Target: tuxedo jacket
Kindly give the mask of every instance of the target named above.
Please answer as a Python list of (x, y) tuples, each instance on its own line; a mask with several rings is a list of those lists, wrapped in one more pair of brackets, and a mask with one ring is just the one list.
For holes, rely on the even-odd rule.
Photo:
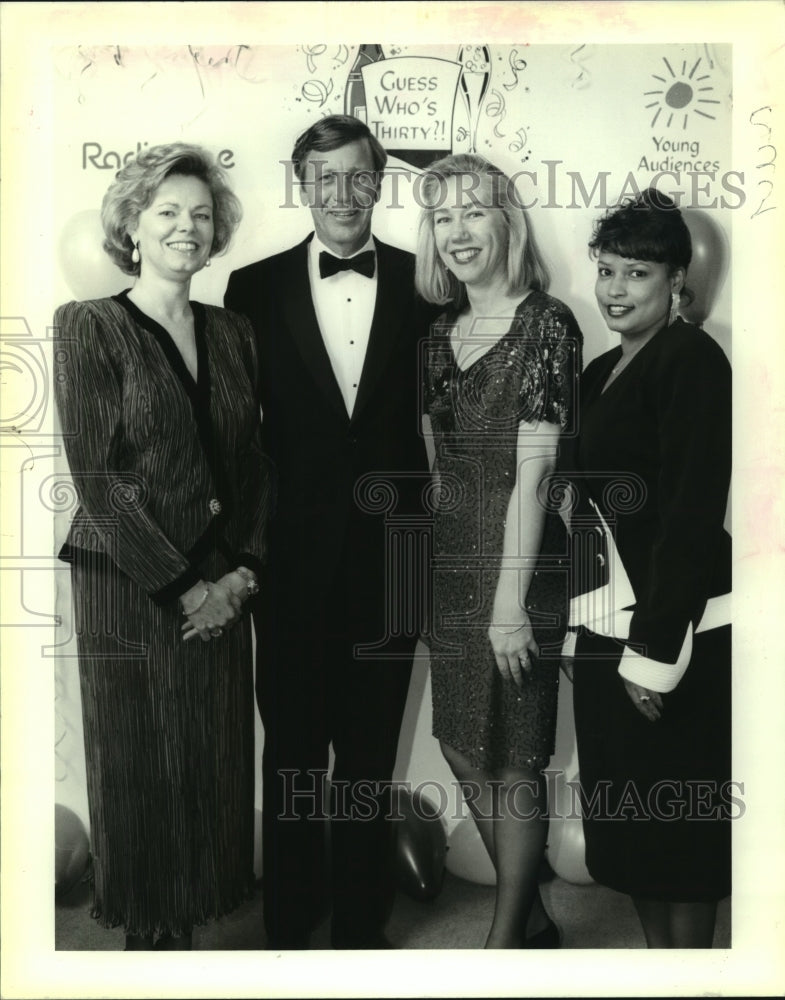
[(435, 311), (414, 296), (414, 256), (376, 240), (378, 289), (367, 350), (353, 413), (349, 417), (322, 338), (311, 294), (308, 269), (308, 248), (312, 235), (295, 247), (231, 273), (224, 305), (249, 317), (256, 333), (259, 359), (264, 448), (276, 468), (277, 502), (270, 532), (270, 559), (279, 581), (288, 574), (328, 581), (347, 544), (352, 546), (354, 559), (365, 566), (368, 586), (383, 586), (380, 570), (388, 553), (386, 528), (392, 519), (413, 523), (424, 516), (423, 498), (428, 480), (428, 466), (420, 419), (420, 347)]
[(158, 604), (171, 603), (201, 577), (200, 563), (211, 548), (218, 547), (234, 565), (246, 564), (260, 572), (265, 557), (266, 527), (272, 496), (271, 470), (263, 455), (256, 385), (257, 371), (255, 340), (248, 320), (216, 307), (193, 302), (198, 366), (197, 381), (192, 378), (168, 332), (144, 314), (123, 294), (109, 298), (65, 304), (55, 314), (55, 393), (66, 452), (79, 503), (61, 558), (71, 560), (74, 549), (90, 550), (108, 557)]

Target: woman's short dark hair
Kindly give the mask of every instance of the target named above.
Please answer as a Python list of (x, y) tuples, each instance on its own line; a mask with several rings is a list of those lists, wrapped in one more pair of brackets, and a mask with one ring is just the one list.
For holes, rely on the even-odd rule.
[(511, 179), (493, 164), (477, 154), (455, 154), (443, 158), (430, 165), (421, 179), (419, 199), (421, 208), (416, 260), (415, 283), (418, 291), (426, 301), (436, 304), (450, 304), (458, 310), (465, 301), (465, 287), (442, 263), (436, 248), (433, 230), (433, 214), (443, 204), (447, 177), (467, 176), (472, 179), (470, 191), (485, 185), (492, 206), (501, 210), (508, 238), (506, 269), (509, 294), (523, 293), (528, 289), (547, 291), (550, 276), (538, 248), (527, 215)]
[(173, 175), (197, 177), (206, 184), (212, 194), (214, 233), (210, 256), (222, 253), (227, 247), (242, 217), (242, 209), (238, 199), (229, 186), (224, 169), (217, 165), (211, 154), (200, 146), (179, 142), (151, 147), (140, 152), (119, 171), (103, 199), (101, 215), (105, 236), (104, 249), (123, 272), (130, 275), (139, 275), (141, 265), (132, 261), (133, 245), (129, 232), (135, 229), (140, 213), (152, 203), (156, 191), (164, 180)]
[(361, 120), (352, 116), (342, 115), (331, 115), (317, 121), (301, 134), (296, 141), (292, 154), (293, 167), (298, 180), (303, 180), (305, 160), (310, 152), (328, 152), (339, 148), (352, 142), (364, 139), (368, 141), (373, 159), (373, 168), (377, 175), (377, 182), (380, 182), (387, 162), (387, 152), (365, 123)]
[(592, 256), (596, 258), (601, 252), (612, 253), (624, 258), (666, 263), (671, 274), (680, 269), (687, 271), (692, 258), (692, 244), (689, 230), (678, 207), (670, 197), (652, 187), (611, 209), (596, 222), (589, 246)]

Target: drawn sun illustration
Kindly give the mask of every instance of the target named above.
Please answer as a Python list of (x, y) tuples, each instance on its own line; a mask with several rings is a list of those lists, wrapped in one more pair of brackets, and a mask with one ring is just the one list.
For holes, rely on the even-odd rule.
[(720, 105), (720, 101), (703, 95), (713, 91), (713, 86), (709, 83), (710, 77), (709, 72), (696, 77), (702, 58), (700, 56), (687, 74), (687, 60), (682, 61), (681, 73), (677, 75), (667, 58), (662, 58), (671, 78), (653, 74), (653, 78), (663, 84), (663, 89), (644, 91), (645, 97), (658, 95), (657, 99), (647, 104), (646, 108), (657, 108), (650, 124), (652, 128), (664, 112), (668, 115), (665, 125), (669, 127), (682, 110), (684, 111), (682, 128), (686, 129), (690, 110), (703, 117), (713, 119), (717, 117), (693, 105)]

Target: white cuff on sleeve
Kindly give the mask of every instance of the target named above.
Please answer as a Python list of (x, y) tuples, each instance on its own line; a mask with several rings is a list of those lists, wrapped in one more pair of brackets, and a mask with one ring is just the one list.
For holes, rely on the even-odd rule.
[(660, 693), (670, 692), (676, 687), (687, 669), (692, 653), (692, 624), (687, 629), (684, 642), (675, 664), (669, 664), (646, 657), (627, 646), (622, 656), (618, 670), (622, 677), (634, 683)]

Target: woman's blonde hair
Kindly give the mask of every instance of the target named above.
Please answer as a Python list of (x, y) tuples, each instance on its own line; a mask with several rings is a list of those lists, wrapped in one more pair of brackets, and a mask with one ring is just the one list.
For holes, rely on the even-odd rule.
[(242, 217), (242, 209), (238, 199), (229, 186), (224, 169), (217, 165), (211, 154), (200, 146), (178, 142), (144, 149), (118, 172), (103, 199), (101, 217), (105, 235), (104, 249), (123, 272), (130, 275), (139, 275), (141, 263), (131, 260), (134, 247), (129, 232), (135, 229), (140, 213), (151, 205), (159, 185), (167, 178), (173, 175), (198, 177), (206, 184), (212, 194), (214, 235), (210, 256), (220, 254), (226, 249)]
[(506, 273), (509, 294), (522, 293), (529, 289), (547, 291), (550, 280), (547, 268), (536, 245), (531, 227), (512, 180), (500, 170), (482, 157), (474, 154), (456, 154), (441, 159), (433, 163), (419, 180), (419, 201), (421, 208), (418, 237), (415, 279), (417, 289), (424, 299), (435, 304), (450, 304), (459, 309), (465, 302), (465, 287), (443, 264), (436, 248), (433, 230), (433, 214), (444, 203), (446, 179), (455, 176), (468, 176), (474, 179), (468, 190), (475, 191), (482, 185), (490, 189), (491, 205), (501, 210), (507, 233)]

